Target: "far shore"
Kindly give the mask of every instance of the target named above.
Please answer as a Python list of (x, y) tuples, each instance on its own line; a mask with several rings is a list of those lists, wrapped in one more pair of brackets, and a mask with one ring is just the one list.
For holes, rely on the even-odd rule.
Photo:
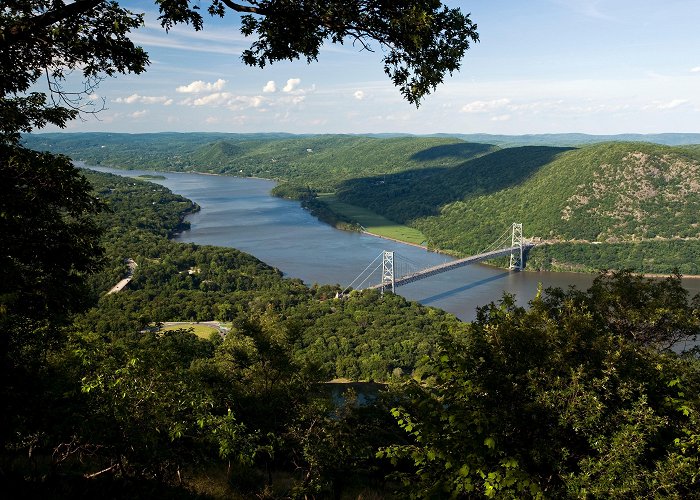
[[(388, 240), (415, 247), (423, 249), (427, 251), (432, 251), (434, 250), (429, 250), (427, 246), (422, 245), (415, 243), (403, 241), (398, 239), (385, 236), (370, 232), (365, 230), (360, 230), (361, 234), (364, 234), (379, 238)], [(435, 253), (444, 253), (439, 251), (435, 251)], [(448, 255), (450, 254), (445, 254)]]
[[(277, 179), (265, 178), (253, 176), (246, 176), (194, 171), (179, 171), (161, 170), (121, 168), (113, 166), (97, 165), (98, 167), (102, 167), (125, 171), (126, 172), (134, 170), (152, 171), (166, 173), (180, 173), (195, 174), (213, 176), (219, 176), (234, 177), (263, 180), (280, 183), (281, 181)], [(455, 258), (459, 258), (449, 251), (438, 249), (428, 249), (428, 247), (420, 244), (404, 241), (370, 232), (363, 229), (360, 232), (367, 235), (423, 249), (428, 252), (432, 252)], [(648, 278), (662, 279), (670, 277), (673, 274), (647, 273), (633, 273)], [(546, 271), (549, 272), (567, 272), (579, 274), (593, 275), (597, 275), (599, 272), (587, 272), (568, 270), (570, 271)], [(90, 165), (83, 161), (79, 160), (72, 162), (82, 168), (90, 169)], [(700, 279), (700, 275), (681, 275), (685, 279)], [(540, 272), (530, 270), (525, 267), (524, 272)]]

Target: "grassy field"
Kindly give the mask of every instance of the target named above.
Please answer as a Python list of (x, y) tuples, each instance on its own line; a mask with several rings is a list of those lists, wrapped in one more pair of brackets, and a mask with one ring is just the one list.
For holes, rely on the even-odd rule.
[(192, 329), (195, 334), (200, 338), (207, 340), (212, 333), (218, 333), (218, 329), (208, 325), (193, 323), (183, 323), (183, 324), (164, 326), (160, 331), (170, 331), (180, 329)]
[(133, 176), (133, 178), (144, 180), (162, 180), (166, 179), (166, 177), (161, 175), (141, 174), (143, 175)]
[(358, 223), (364, 227), (366, 231), (381, 236), (415, 244), (421, 245), (425, 243), (426, 239), (422, 232), (404, 225), (398, 224), (382, 216), (363, 208), (338, 201), (333, 194), (328, 193), (319, 195), (319, 199), (325, 203), (333, 212), (340, 214)]

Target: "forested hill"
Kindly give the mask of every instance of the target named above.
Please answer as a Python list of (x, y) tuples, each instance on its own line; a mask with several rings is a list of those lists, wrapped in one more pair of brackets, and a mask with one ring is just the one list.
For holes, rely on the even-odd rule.
[(401, 175), (352, 180), (341, 184), (337, 194), (343, 201), (368, 207), (393, 219), (419, 228), (429, 239), (431, 245), (465, 254), (479, 250), (513, 221), (524, 222), (526, 236), (550, 244), (532, 251), (531, 262), (533, 266), (594, 270), (600, 268), (632, 267), (645, 272), (670, 272), (676, 267), (695, 275), (700, 232), (697, 215), (700, 204), (700, 156), (696, 148), (682, 148), (640, 143), (604, 143), (571, 150), (542, 147), (525, 147), (504, 149), (449, 169), (422, 172), (420, 176)]
[[(369, 209), (392, 220), (420, 229), (431, 247), (464, 255), (480, 250), (498, 236), (512, 221), (524, 222), (526, 236), (545, 243), (530, 254), (530, 268), (595, 271), (604, 268), (632, 268), (642, 272), (671, 273), (676, 267), (686, 274), (699, 274), (700, 233), (696, 219), (700, 202), (700, 145), (670, 146), (639, 142), (607, 142), (580, 147), (522, 146), (503, 148), (487, 143), (472, 143), (449, 137), (374, 137), (329, 135), (299, 136), (280, 134), (44, 134), (25, 137), (31, 147), (65, 153), (78, 160), (124, 168), (154, 168), (265, 177), (287, 181), (291, 187), (334, 193), (340, 201)], [(664, 134), (666, 142), (692, 141), (695, 136)], [(560, 143), (570, 135), (555, 137)]]
[(453, 138), (409, 137), (380, 138), (343, 135), (292, 136), (280, 134), (168, 134), (52, 134), (30, 135), (25, 138), (29, 147), (66, 154), (76, 160), (82, 160), (89, 164), (111, 166), (119, 168), (138, 168), (201, 172), (282, 179), (303, 184), (311, 183), (314, 187), (333, 190), (338, 181), (372, 175), (397, 173), (406, 170), (455, 166), (467, 159), (486, 154), (499, 148), (492, 145), (469, 143)]

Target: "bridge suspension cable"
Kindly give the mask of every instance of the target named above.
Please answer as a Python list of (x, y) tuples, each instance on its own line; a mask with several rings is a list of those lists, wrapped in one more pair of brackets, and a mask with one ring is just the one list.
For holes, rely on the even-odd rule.
[[(361, 278), (368, 269), (379, 259), (383, 257), (384, 252), (382, 252), (360, 273), (358, 275), (342, 292), (341, 295), (343, 295), (355, 284), (357, 280)], [(379, 267), (382, 264), (379, 264), (371, 271), (367, 275), (363, 281), (359, 284), (358, 288), (360, 288), (372, 275)]]
[[(460, 259), (449, 261), (423, 269), (419, 265), (407, 258), (390, 251), (384, 251), (369, 264), (342, 293), (346, 293), (358, 280), (365, 276), (356, 289), (361, 289), (377, 270), (381, 268), (379, 284), (369, 286), (370, 289), (377, 289), (383, 292), (387, 289), (394, 291), (395, 287), (406, 284), (444, 272), (481, 261), (502, 257), (510, 257), (510, 270), (522, 270), (524, 265), (524, 251), (533, 246), (532, 243), (526, 242), (523, 236), (523, 225), (519, 223), (513, 223), (490, 245), (480, 253)], [(365, 277), (366, 272), (381, 258), (382, 259)]]
[(396, 277), (402, 277), (411, 274), (420, 270), (421, 266), (413, 261), (409, 259), (404, 256), (397, 253), (394, 259), (394, 265)]
[(511, 240), (510, 236), (512, 231), (512, 226), (509, 226), (496, 240), (480, 252), (478, 253), (481, 254), (486, 253), (502, 247), (507, 246), (506, 244)]

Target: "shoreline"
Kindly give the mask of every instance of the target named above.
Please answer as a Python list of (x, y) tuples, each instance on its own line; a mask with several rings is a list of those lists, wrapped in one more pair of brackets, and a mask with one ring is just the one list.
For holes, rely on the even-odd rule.
[(441, 254), (446, 255), (450, 255), (439, 251), (431, 250), (426, 246), (410, 242), (403, 241), (398, 239), (385, 236), (370, 232), (363, 229), (359, 233), (363, 234), (395, 242), (403, 244), (408, 245), (426, 250), (426, 252), (432, 252)]
[[(230, 177), (246, 179), (254, 179), (274, 182), (278, 184), (283, 181), (277, 179), (265, 178), (253, 176), (245, 176), (194, 171), (178, 171), (113, 167), (113, 166), (97, 165), (96, 167), (100, 167), (123, 171), (127, 172), (135, 170), (140, 170), (167, 173), (176, 174), (195, 174), (211, 176)], [(427, 252), (431, 252), (457, 259), (460, 258), (447, 251), (436, 249), (430, 249), (426, 246), (389, 237), (370, 232), (362, 229), (359, 233), (422, 249)], [(672, 274), (632, 272), (645, 278), (663, 279), (672, 276)], [(597, 276), (601, 271), (594, 272), (566, 271), (558, 271), (546, 270), (546, 272), (551, 272), (555, 273), (560, 272)], [(73, 160), (75, 167), (90, 169), (90, 167), (85, 161), (79, 160)], [(682, 279), (700, 280), (700, 275), (682, 275)], [(346, 231), (330, 224), (316, 217), (321, 222), (341, 231)], [(526, 267), (521, 272), (537, 273), (537, 270), (533, 271)]]
[[(361, 230), (360, 233), (379, 238), (423, 249), (427, 252), (431, 252), (457, 259), (459, 258), (450, 253), (445, 251), (428, 249), (429, 247), (381, 235), (364, 230)], [(642, 273), (633, 271), (632, 273), (645, 278), (660, 279), (664, 279), (673, 276), (673, 274), (653, 273)], [(586, 275), (597, 276), (601, 272), (560, 271), (544, 270), (544, 272), (551, 272), (555, 273), (559, 272), (572, 273)], [(700, 280), (700, 275), (689, 275), (681, 274), (682, 279)], [(519, 272), (537, 273), (542, 271), (539, 270), (531, 270), (526, 267)], [(493, 266), (482, 262), (480, 264), (501, 269), (497, 266)]]

